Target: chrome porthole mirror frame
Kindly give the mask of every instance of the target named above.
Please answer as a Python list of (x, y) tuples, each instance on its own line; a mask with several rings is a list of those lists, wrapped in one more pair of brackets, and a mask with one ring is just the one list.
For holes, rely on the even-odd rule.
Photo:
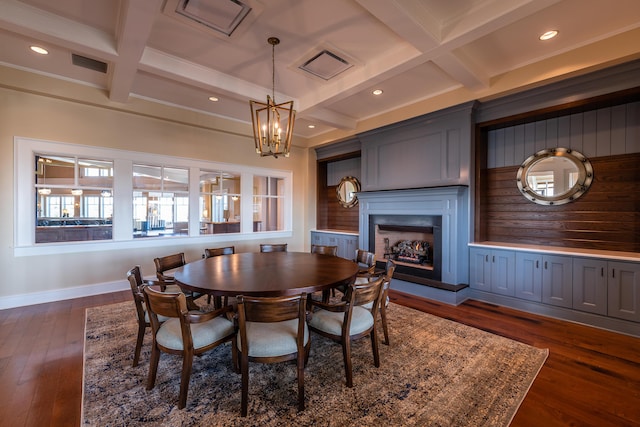
[(575, 200), (583, 195), (589, 188), (593, 180), (593, 167), (587, 158), (577, 151), (566, 148), (551, 148), (538, 151), (523, 162), (517, 173), (517, 185), (519, 190), (525, 198), (535, 203), (543, 205), (562, 205)]
[(336, 189), (336, 193), (338, 201), (340, 205), (346, 208), (350, 208), (356, 206), (358, 203), (358, 199), (356, 193), (360, 191), (360, 183), (358, 179), (354, 177), (350, 176), (344, 176), (340, 181)]

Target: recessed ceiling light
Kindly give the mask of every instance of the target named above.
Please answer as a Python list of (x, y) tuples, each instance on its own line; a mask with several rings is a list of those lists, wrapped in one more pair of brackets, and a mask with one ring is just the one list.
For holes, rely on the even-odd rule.
[(210, 96), (208, 99), (213, 102), (215, 102), (219, 101), (219, 98), (218, 98), (214, 96)]
[(46, 55), (49, 53), (46, 49), (39, 46), (35, 46), (34, 44), (34, 46), (30, 46), (30, 49), (34, 52), (38, 53), (39, 54)]
[(551, 39), (558, 35), (558, 31), (556, 30), (549, 30), (539, 36), (539, 39), (543, 41)]
[(381, 95), (383, 92), (383, 90), (379, 89), (377, 89), (372, 92), (375, 95)]
[(308, 126), (309, 129), (314, 129), (315, 127), (315, 125), (311, 124), (309, 125)]

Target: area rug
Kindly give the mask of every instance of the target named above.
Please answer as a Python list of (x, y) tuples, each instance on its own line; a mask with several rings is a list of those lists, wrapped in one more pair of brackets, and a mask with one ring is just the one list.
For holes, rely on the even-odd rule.
[(162, 354), (155, 389), (145, 390), (149, 364), (151, 333), (147, 332), (139, 366), (131, 367), (137, 328), (133, 302), (125, 302), (86, 310), (83, 399), (83, 426), (283, 426), (292, 425), (315, 426), (508, 426), (547, 357), (549, 350), (537, 348), (392, 303), (388, 308), (391, 345), (380, 345), (381, 367), (374, 368), (369, 337), (353, 342), (352, 353), (354, 388), (346, 387), (340, 345), (313, 333), (310, 358), (305, 373), (306, 409), (298, 413), (295, 363), (250, 364), (249, 416), (240, 418), (241, 377), (232, 371), (230, 343), (223, 345), (194, 361), (186, 409), (177, 410), (181, 363), (178, 356)]

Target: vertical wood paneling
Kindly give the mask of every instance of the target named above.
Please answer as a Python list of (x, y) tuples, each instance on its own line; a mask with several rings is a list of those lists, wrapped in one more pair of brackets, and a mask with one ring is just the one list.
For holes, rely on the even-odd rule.
[(546, 136), (544, 146), (541, 148), (554, 147), (558, 147), (558, 118), (552, 118), (547, 120), (546, 127)]
[(625, 142), (626, 152), (640, 152), (640, 102), (636, 102), (627, 104), (626, 117), (626, 131)]
[(570, 142), (569, 147), (580, 152), (584, 154), (583, 141), (583, 113), (573, 114), (570, 117), (571, 124), (570, 127)]
[(503, 165), (510, 165), (514, 163), (515, 157), (514, 153), (515, 151), (514, 143), (515, 131), (513, 127), (508, 128), (504, 129), (504, 138), (505, 142), (504, 147), (504, 161)]
[(597, 122), (596, 127), (596, 157), (599, 157), (611, 155), (611, 108), (603, 108), (596, 111)]
[(499, 129), (496, 133), (496, 139), (495, 143), (496, 147), (495, 163), (496, 167), (501, 167), (505, 165), (505, 134), (504, 129)]
[(486, 136), (488, 137), (487, 142), (488, 151), (487, 160), (487, 167), (492, 168), (496, 167), (496, 153), (497, 151), (496, 146), (496, 142), (497, 136), (496, 138), (497, 131), (492, 131)]
[(611, 108), (611, 118), (610, 135), (611, 155), (626, 154), (626, 105), (619, 105)]
[(525, 126), (521, 124), (514, 127), (514, 143), (513, 141), (514, 149), (514, 158), (511, 164), (515, 164), (522, 163), (522, 161), (528, 157), (527, 151), (525, 151)]
[(558, 119), (558, 132), (557, 147), (565, 147), (572, 148), (570, 139), (571, 133), (571, 116), (563, 116)]
[(582, 154), (589, 158), (596, 157), (597, 155), (596, 139), (597, 119), (597, 115), (596, 111), (589, 111), (584, 113), (583, 128), (583, 149)]
[(534, 123), (535, 128), (534, 145), (534, 150), (532, 154), (545, 148), (546, 148), (546, 128), (547, 122), (543, 120), (544, 121), (539, 121)]
[(526, 123), (525, 126), (525, 155), (522, 161), (528, 157), (528, 156), (532, 155), (537, 152), (535, 142), (535, 123)]

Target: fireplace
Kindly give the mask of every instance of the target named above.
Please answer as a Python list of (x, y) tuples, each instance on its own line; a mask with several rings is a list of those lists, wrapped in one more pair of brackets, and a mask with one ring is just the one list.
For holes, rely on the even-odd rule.
[(359, 237), (359, 246), (375, 253), (378, 261), (385, 262), (385, 258), (396, 256), (388, 253), (386, 239), (389, 247), (398, 246), (398, 242), (428, 242), (427, 259), (417, 264), (412, 262), (399, 261), (390, 288), (456, 305), (466, 298), (466, 288), (468, 284), (468, 247), (470, 231), (468, 204), (468, 186), (451, 186), (401, 190), (389, 190), (362, 192), (358, 193), (360, 222)]
[(425, 215), (370, 215), (369, 220), (369, 251), (374, 252), (378, 261), (383, 262), (390, 258), (396, 263), (395, 278), (425, 284), (425, 279), (441, 281), (441, 242), (442, 238), (441, 227), (442, 217)]

